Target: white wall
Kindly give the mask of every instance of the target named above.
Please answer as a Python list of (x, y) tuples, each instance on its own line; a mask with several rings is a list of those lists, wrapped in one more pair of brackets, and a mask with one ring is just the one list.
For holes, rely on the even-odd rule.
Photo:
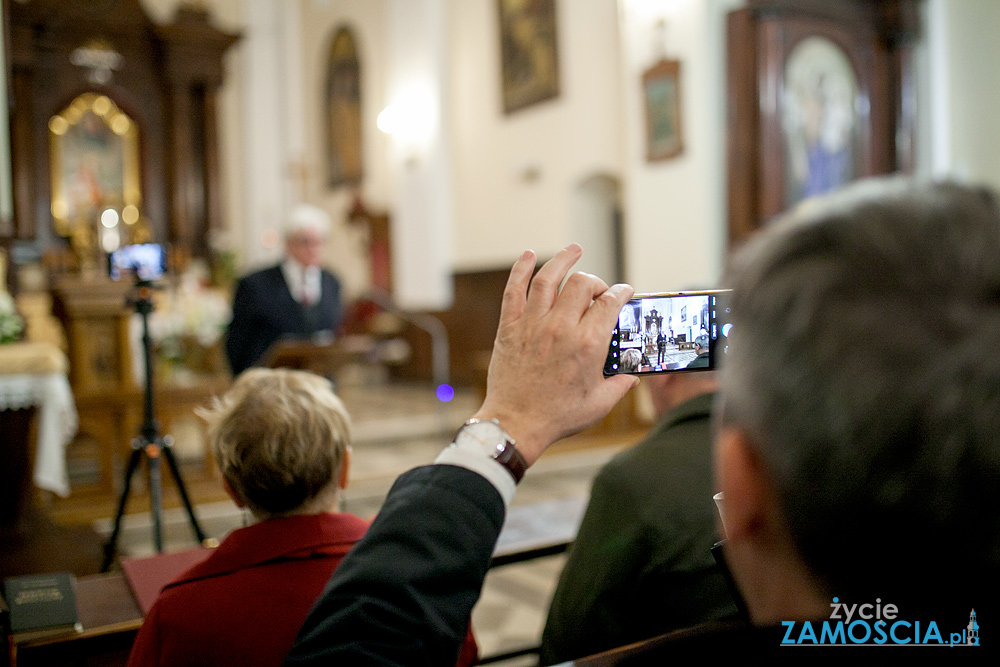
[(924, 119), (931, 127), (924, 134), (930, 141), (930, 154), (924, 156), (932, 165), (928, 171), (937, 176), (950, 176), (964, 181), (988, 184), (1000, 189), (1000, 134), (996, 130), (997, 120), (1000, 116), (1000, 87), (997, 83), (997, 70), (1000, 65), (1000, 41), (995, 37), (1000, 25), (1000, 3), (995, 0), (930, 0), (925, 12), (928, 57), (925, 61), (926, 73), (924, 77), (930, 91), (928, 104), (933, 116)]
[[(556, 3), (561, 90), (559, 97), (504, 116), (500, 94), (500, 51), (496, 0), (449, 0), (451, 83), (451, 127), (455, 172), (454, 266), (457, 270), (508, 267), (525, 248), (532, 248), (542, 257), (550, 256), (575, 239), (570, 237), (571, 200), (576, 187), (587, 177), (598, 173), (619, 177), (622, 171), (621, 94), (615, 0), (560, 0)], [(535, 172), (537, 178), (527, 177), (527, 172)]]
[[(500, 101), (500, 63), (496, 0), (442, 0), (445, 58), (440, 91), (445, 97), (446, 129), (436, 148), (448, 151), (453, 169), (449, 195), (436, 195), (450, 233), (451, 249), (443, 261), (456, 271), (506, 267), (527, 246), (545, 257), (574, 239), (575, 189), (590, 176), (605, 175), (623, 183), (626, 276), (641, 292), (717, 284), (724, 259), (726, 231), (725, 144), (725, 12), (742, 5), (744, 0), (557, 0), (561, 96), (505, 116)], [(1000, 44), (991, 34), (1000, 26), (1000, 3), (995, 0), (929, 0), (925, 5), (925, 41), (916, 54), (919, 87), (917, 161), (918, 173), (953, 176), (1000, 186), (1000, 134), (992, 130), (1000, 113), (1000, 85), (995, 84)], [(392, 165), (392, 142), (375, 129), (375, 118), (390, 98), (390, 2), (386, 0), (271, 0), (277, 3), (297, 3), (302, 67), (299, 140), (311, 175), (306, 199), (325, 207), (339, 221), (351, 203), (349, 189), (327, 190), (322, 173), (322, 113), (327, 50), (334, 29), (344, 22), (354, 28), (362, 66), (366, 203), (399, 217), (399, 174)], [(227, 55), (227, 81), (220, 98), (221, 140), (225, 214), (239, 243), (247, 243), (248, 220), (265, 213), (255, 210), (247, 184), (247, 88), (250, 77), (247, 38)], [(684, 153), (676, 159), (652, 164), (646, 162), (640, 74), (656, 60), (655, 24), (661, 17), (667, 20), (666, 53), (682, 62)], [(327, 258), (345, 276), (350, 293), (362, 288), (367, 271), (357, 230), (340, 226)], [(207, 3), (219, 28), (246, 31), (248, 0), (212, 0)], [(157, 21), (169, 20), (179, 0), (142, 0)]]
[(442, 310), (450, 307), (452, 299), (452, 222), (454, 201), (452, 187), (452, 155), (450, 150), (448, 94), (449, 88), (447, 38), (449, 23), (446, 0), (387, 0), (386, 46), (391, 70), (387, 78), (387, 100), (405, 119), (404, 127), (392, 135), (390, 145), (390, 171), (394, 182), (391, 211), (393, 288), (395, 299), (402, 307), (417, 310)]
[[(742, 3), (731, 0), (620, 0), (626, 162), (625, 201), (627, 279), (641, 292), (660, 291), (697, 287), (718, 287), (726, 240), (725, 149), (725, 12)], [(655, 26), (658, 21), (665, 20), (666, 57), (681, 60), (682, 129), (684, 152), (676, 158), (656, 163), (645, 162), (645, 123), (641, 84), (642, 73), (659, 59), (663, 47)]]

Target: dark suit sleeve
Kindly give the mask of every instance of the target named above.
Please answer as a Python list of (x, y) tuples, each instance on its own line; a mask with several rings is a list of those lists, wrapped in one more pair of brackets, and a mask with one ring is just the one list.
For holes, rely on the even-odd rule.
[(250, 358), (252, 354), (252, 339), (251, 314), (255, 306), (252, 286), (245, 280), (240, 280), (237, 285), (234, 296), (232, 310), (232, 318), (227, 330), (225, 345), (227, 358), (233, 375), (237, 375), (251, 365), (256, 360)]
[(323, 279), (322, 291), (323, 297), (324, 317), (327, 321), (324, 324), (323, 328), (329, 329), (335, 334), (339, 334), (339, 328), (343, 318), (343, 309), (340, 292), (341, 292), (339, 280), (335, 276), (325, 270), (322, 275)]
[(399, 478), (365, 537), (353, 548), (335, 572), (319, 600), (309, 614), (284, 665), (291, 667), (310, 665), (454, 665), (465, 637), (473, 607), (478, 598), (504, 518), (504, 505), (497, 490), (481, 476), (466, 469), (447, 465), (433, 465), (412, 470)]
[(632, 495), (629, 485), (620, 480), (612, 467), (606, 467), (595, 479), (590, 501), (579, 531), (561, 575), (550, 608), (543, 634), (540, 655), (540, 665), (547, 665), (582, 657), (622, 645), (630, 638), (628, 628), (630, 621), (622, 611), (628, 607), (648, 554), (648, 532), (634, 509), (643, 500)]

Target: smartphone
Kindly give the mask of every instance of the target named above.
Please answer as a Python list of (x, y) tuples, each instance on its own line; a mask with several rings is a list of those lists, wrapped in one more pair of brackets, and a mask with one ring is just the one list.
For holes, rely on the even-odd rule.
[(109, 274), (114, 280), (118, 280), (124, 275), (131, 275), (142, 281), (151, 281), (162, 277), (166, 269), (166, 251), (161, 244), (143, 244), (125, 245), (109, 254)]
[(730, 290), (717, 290), (674, 292), (636, 295), (621, 310), (612, 337), (604, 369), (605, 377), (621, 373), (644, 375), (667, 372), (710, 370), (720, 367), (728, 349), (728, 337), (731, 329), (729, 300)]

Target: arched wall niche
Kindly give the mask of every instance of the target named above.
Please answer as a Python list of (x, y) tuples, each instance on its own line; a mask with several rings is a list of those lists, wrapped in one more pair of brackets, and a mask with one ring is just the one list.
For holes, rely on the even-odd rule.
[(325, 156), (327, 185), (331, 188), (347, 185), (360, 185), (363, 176), (361, 106), (361, 71), (354, 32), (348, 25), (341, 25), (334, 29), (330, 44), (327, 64), (325, 131), (326, 139)]
[(577, 182), (570, 195), (570, 238), (583, 246), (584, 254), (575, 269), (597, 275), (610, 285), (625, 280), (624, 233), (623, 227), (622, 186), (618, 177), (604, 173), (593, 173)]

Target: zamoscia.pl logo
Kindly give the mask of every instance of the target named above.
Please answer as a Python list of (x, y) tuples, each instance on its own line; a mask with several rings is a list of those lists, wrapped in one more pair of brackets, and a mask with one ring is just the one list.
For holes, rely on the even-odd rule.
[(781, 645), (909, 645), (980, 646), (979, 629), (975, 609), (971, 610), (968, 626), (957, 632), (942, 633), (936, 621), (925, 622), (900, 619), (897, 606), (893, 604), (882, 604), (880, 597), (873, 603), (848, 605), (836, 597), (832, 598), (830, 619), (821, 622), (801, 621), (781, 621), (785, 631)]

